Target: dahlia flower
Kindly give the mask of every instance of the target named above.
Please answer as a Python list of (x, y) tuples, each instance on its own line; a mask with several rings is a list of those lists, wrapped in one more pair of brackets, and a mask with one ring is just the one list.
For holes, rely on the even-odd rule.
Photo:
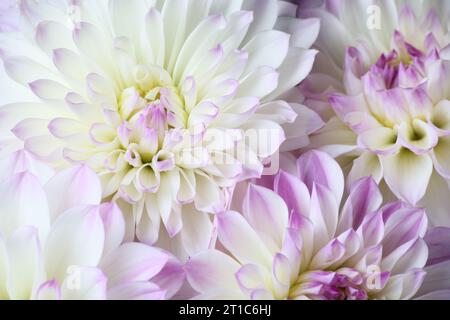
[(450, 8), (447, 1), (327, 1), (323, 8), (302, 11), (301, 15), (319, 17), (323, 26), (316, 45), (321, 51), (315, 72), (302, 87), (308, 106), (319, 111), (328, 123), (312, 140), (311, 148), (318, 148), (340, 158), (343, 164), (350, 162), (349, 183), (353, 182), (364, 176), (371, 175), (377, 182), (384, 181), (391, 192), (398, 198), (412, 205), (420, 204), (426, 207), (432, 223), (436, 225), (450, 224), (448, 212), (449, 203), (450, 153), (450, 72), (450, 36), (447, 24)]
[[(161, 224), (170, 238), (179, 236), (189, 253), (199, 246), (208, 244), (212, 227), (208, 213), (221, 209), (226, 199), (223, 190), (243, 179), (261, 175), (264, 165), (286, 139), (286, 149), (302, 147), (306, 136), (321, 125), (321, 120), (301, 104), (289, 104), (279, 97), (304, 79), (311, 69), (317, 51), (308, 49), (318, 34), (319, 24), (317, 19), (297, 19), (294, 4), (274, 0), (216, 1), (208, 0), (156, 1), (136, 0), (66, 1), (38, 2), (22, 0), (20, 7), (25, 25), (20, 33), (1, 35), (0, 46), (6, 71), (12, 79), (26, 86), (41, 101), (33, 103), (19, 102), (4, 106), (0, 110), (6, 119), (5, 128), (11, 130), (28, 151), (57, 168), (80, 162), (88, 165), (102, 178), (103, 199), (120, 199), (131, 232), (127, 232), (128, 239), (134, 239), (135, 234), (143, 243), (154, 244), (159, 238)], [(298, 114), (300, 123), (311, 117), (312, 124), (306, 129), (295, 121)]]
[[(448, 278), (448, 244), (435, 239), (446, 240), (449, 235), (430, 235), (433, 259), (428, 261), (433, 274), (426, 278), (428, 250), (424, 237), (427, 227), (427, 220), (424, 210), (407, 206), (399, 201), (382, 206), (382, 196), (372, 177), (360, 179), (353, 185), (340, 213), (339, 209), (344, 187), (343, 173), (337, 163), (328, 154), (314, 150), (305, 154), (289, 166), (291, 173), (281, 170), (275, 177), (270, 189), (251, 182), (242, 204), (242, 215), (235, 211), (228, 211), (217, 215), (218, 237), (225, 251), (210, 250), (199, 253), (188, 260), (186, 268), (188, 281), (199, 294), (198, 299), (229, 299), (233, 298), (254, 299), (411, 299), (419, 292), (425, 298), (448, 295), (448, 279), (445, 283), (436, 280)], [(262, 181), (267, 186), (269, 181)]]
[(101, 196), (100, 182), (97, 176), (85, 166), (75, 166), (52, 175), (50, 170), (35, 160), (26, 151), (19, 151), (7, 159), (0, 162), (0, 167), (11, 174), (8, 178), (2, 177), (0, 185), (0, 197), (2, 201), (2, 209), (0, 213), (0, 299), (162, 299), (172, 297), (182, 285), (184, 276), (181, 266), (173, 256), (159, 249), (140, 243), (123, 243), (125, 228), (125, 222), (119, 207), (112, 202), (100, 204)]

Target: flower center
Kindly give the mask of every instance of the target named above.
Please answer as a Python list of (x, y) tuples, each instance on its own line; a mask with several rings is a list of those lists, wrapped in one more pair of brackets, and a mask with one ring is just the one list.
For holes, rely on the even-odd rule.
[(384, 89), (391, 89), (397, 87), (412, 87), (416, 86), (422, 82), (424, 78), (424, 66), (421, 59), (422, 59), (423, 55), (418, 49), (406, 44), (404, 48), (399, 53), (396, 49), (387, 54), (382, 54), (370, 71), (371, 72), (377, 75), (384, 84)]
[(120, 143), (120, 149), (125, 151), (125, 160), (133, 167), (140, 167), (147, 163), (153, 163), (160, 171), (169, 170), (174, 166), (173, 155), (168, 152), (161, 153), (155, 161), (155, 157), (168, 143), (165, 137), (172, 136), (174, 132), (179, 133), (187, 126), (188, 114), (184, 107), (184, 99), (180, 97), (178, 88), (174, 86), (170, 75), (164, 70), (156, 66), (154, 71), (146, 67), (137, 68), (135, 75), (136, 86), (125, 88), (118, 100), (118, 112), (121, 122), (117, 132)]
[(304, 273), (299, 277), (296, 283), (291, 289), (288, 297), (292, 299), (304, 298), (325, 300), (364, 300), (368, 299), (368, 295), (364, 285), (365, 279), (361, 273), (351, 268), (343, 268), (335, 272), (327, 271), (312, 271)]

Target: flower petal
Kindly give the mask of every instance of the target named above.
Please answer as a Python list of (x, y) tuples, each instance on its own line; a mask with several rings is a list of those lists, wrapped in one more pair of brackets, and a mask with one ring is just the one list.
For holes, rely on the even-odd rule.
[(401, 149), (400, 152), (394, 155), (380, 157), (384, 174), (384, 178), (391, 190), (396, 196), (414, 206), (425, 194), (433, 169), (432, 161), (428, 155), (417, 155), (406, 149)]
[(108, 285), (111, 287), (126, 283), (138, 281), (146, 281), (150, 279), (160, 272), (168, 260), (168, 255), (159, 249), (151, 247), (141, 243), (135, 243), (129, 242), (122, 245), (103, 259), (100, 265), (108, 280)]
[(37, 229), (30, 227), (21, 227), (16, 230), (8, 240), (6, 246), (8, 252), (9, 262), (9, 272), (8, 276), (7, 289), (10, 299), (19, 299), (24, 300), (32, 299), (39, 286), (45, 279), (44, 269)]
[[(47, 275), (57, 280), (62, 281), (66, 276), (71, 266), (96, 266), (99, 262), (102, 255), (105, 237), (105, 233), (101, 217), (100, 218), (99, 207), (93, 206), (83, 206), (70, 209), (59, 216), (53, 224), (45, 246), (45, 259)], [(54, 261), (58, 261), (57, 265)]]
[(103, 222), (105, 233), (105, 241), (104, 246), (103, 253), (104, 257), (120, 245), (124, 239), (125, 233), (125, 221), (121, 211), (119, 207), (113, 202), (108, 203), (103, 203), (100, 207), (100, 216)]
[(181, 240), (186, 251), (190, 256), (196, 253), (206, 249), (210, 246), (213, 236), (213, 225), (209, 214), (196, 210), (194, 206), (192, 204), (188, 205), (183, 205), (182, 211), (183, 227), (180, 232)]
[(424, 239), (428, 246), (429, 251), (427, 263), (427, 266), (433, 265), (450, 259), (450, 245), (449, 247), (450, 239), (450, 228), (442, 227), (436, 227), (428, 230), (428, 231)]
[[(90, 168), (85, 165), (80, 165), (61, 171), (50, 180), (45, 186), (45, 190), (49, 200), (49, 206), (52, 219), (54, 219), (65, 210), (77, 205), (99, 205), (102, 196), (100, 180)], [(61, 196), (61, 190), (65, 191)], [(58, 194), (60, 196), (54, 196)]]
[(240, 266), (236, 261), (227, 255), (217, 250), (208, 250), (193, 256), (189, 259), (185, 267), (188, 281), (194, 289), (200, 293), (205, 293), (213, 290), (217, 288), (223, 288), (231, 290), (239, 290), (235, 276), (236, 272), (239, 270)]
[(341, 212), (337, 233), (341, 233), (351, 228), (357, 230), (367, 215), (376, 211), (380, 206), (382, 202), (382, 196), (375, 181), (370, 177), (364, 178), (358, 181), (351, 186), (350, 192), (348, 197)]
[(242, 263), (255, 263), (270, 266), (272, 261), (271, 255), (269, 249), (264, 244), (262, 240), (243, 217), (238, 212), (229, 211), (229, 212), (218, 214), (218, 237), (222, 244)]
[(243, 214), (247, 221), (258, 234), (260, 238), (264, 241), (266, 245), (276, 251), (280, 249), (282, 245), (283, 235), (288, 225), (288, 221), (289, 217), (288, 208), (282, 198), (274, 192), (266, 188), (252, 184), (250, 184), (243, 204)]
[(2, 209), (0, 213), (0, 233), (7, 238), (18, 228), (24, 226), (33, 226), (37, 228), (40, 240), (44, 242), (50, 229), (50, 216), (47, 202), (47, 198), (44, 192), (41, 184), (36, 177), (26, 171), (13, 176), (0, 184), (0, 198), (2, 201)]
[(38, 290), (36, 296), (37, 300), (60, 300), (61, 298), (61, 293), (60, 288), (56, 280), (49, 280), (41, 285)]
[(320, 185), (329, 188), (334, 195), (337, 203), (339, 203), (342, 197), (344, 186), (344, 180), (342, 172), (337, 162), (324, 152), (318, 151), (310, 151), (301, 156), (297, 161), (297, 165), (300, 179), (306, 184), (311, 193), (313, 184)]

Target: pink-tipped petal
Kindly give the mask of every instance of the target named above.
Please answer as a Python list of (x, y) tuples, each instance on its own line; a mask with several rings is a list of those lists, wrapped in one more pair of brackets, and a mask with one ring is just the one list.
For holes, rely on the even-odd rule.
[(98, 205), (102, 197), (102, 191), (99, 178), (97, 176), (90, 168), (85, 165), (78, 165), (61, 171), (50, 180), (45, 186), (45, 190), (49, 200), (49, 206), (52, 218), (54, 219), (65, 210), (77, 205)]

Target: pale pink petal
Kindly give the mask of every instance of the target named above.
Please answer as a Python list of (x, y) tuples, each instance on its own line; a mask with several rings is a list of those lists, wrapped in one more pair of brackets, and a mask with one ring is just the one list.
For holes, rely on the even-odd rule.
[(336, 203), (334, 194), (326, 187), (320, 184), (317, 185), (313, 184), (311, 195), (311, 205), (310, 212), (308, 217), (312, 224), (314, 229), (314, 248), (320, 248), (330, 241), (334, 234), (335, 234), (338, 222), (338, 217), (339, 203)]
[(0, 181), (4, 180), (8, 177), (14, 174), (23, 172), (27, 171), (36, 177), (44, 185), (54, 174), (52, 169), (42, 162), (36, 159), (33, 155), (26, 151), (27, 150), (22, 149), (11, 154), (7, 158), (0, 160)]
[(275, 248), (280, 248), (282, 244), (283, 236), (285, 230), (288, 226), (289, 213), (288, 208), (282, 198), (276, 193), (268, 189), (250, 183), (243, 205), (243, 214), (247, 221), (258, 234), (266, 243), (270, 243)]
[(412, 270), (406, 274), (402, 274), (391, 277), (389, 281), (382, 291), (384, 297), (390, 300), (407, 300), (412, 298), (417, 292), (423, 283), (426, 272), (419, 269), (415, 269), (417, 270)]
[(342, 172), (337, 162), (324, 152), (318, 151), (310, 151), (303, 155), (298, 159), (297, 164), (300, 179), (307, 185), (311, 192), (313, 184), (321, 185), (330, 189), (334, 195), (337, 203), (339, 203), (342, 197), (344, 186), (344, 180)]
[(26, 172), (21, 172), (0, 183), (0, 198), (2, 202), (2, 209), (0, 212), (0, 231), (5, 237), (9, 237), (13, 233), (15, 229), (24, 226), (35, 226), (38, 230), (40, 239), (45, 240), (50, 228), (50, 218), (46, 195), (41, 184), (37, 178), (30, 173)]
[(340, 215), (338, 230), (338, 233), (344, 232), (348, 229), (353, 228), (355, 231), (359, 227), (367, 215), (376, 211), (380, 206), (382, 202), (382, 196), (375, 181), (370, 177), (364, 178), (356, 182), (351, 186), (349, 195), (345, 203)]
[(235, 276), (241, 265), (229, 256), (217, 250), (210, 250), (198, 254), (191, 257), (188, 261), (185, 268), (188, 281), (195, 290), (200, 293), (206, 293), (210, 291), (213, 291), (218, 288), (221, 288), (229, 290), (239, 290), (239, 289)]
[(38, 289), (37, 293), (36, 294), (36, 299), (39, 300), (60, 300), (61, 298), (61, 292), (59, 284), (54, 280), (49, 280), (41, 285)]
[(141, 243), (133, 243), (131, 242), (123, 244), (103, 259), (100, 265), (105, 274), (108, 278), (108, 285), (111, 287), (130, 282), (139, 281), (145, 281), (150, 279), (160, 272), (168, 260), (168, 255), (161, 250)]
[(282, 170), (275, 176), (274, 186), (274, 190), (285, 202), (287, 206), (289, 214), (289, 218), (290, 224), (296, 225), (299, 221), (302, 216), (309, 217), (310, 201), (310, 196), (309, 191), (306, 186), (302, 181), (296, 177)]
[(383, 253), (385, 256), (408, 241), (423, 237), (425, 234), (427, 227), (427, 218), (424, 209), (408, 208), (397, 209), (393, 214), (392, 213), (385, 222), (385, 234), (383, 240)]
[(271, 263), (272, 258), (269, 249), (265, 246), (263, 241), (244, 218), (243, 216), (236, 212), (229, 211), (217, 215), (218, 220), (218, 236), (221, 243), (242, 263), (256, 263), (269, 266)]
[(53, 224), (46, 243), (44, 251), (47, 275), (61, 281), (66, 277), (71, 266), (96, 266), (100, 261), (103, 251), (105, 233), (98, 206), (79, 206), (68, 210), (61, 214)]
[(259, 265), (255, 264), (245, 264), (236, 272), (235, 277), (238, 284), (240, 288), (245, 294), (250, 295), (253, 290), (261, 289), (265, 289), (265, 281), (267, 280), (268, 272), (263, 268)]
[(176, 257), (170, 256), (168, 261), (160, 272), (150, 280), (154, 283), (160, 287), (161, 289), (165, 291), (165, 298), (170, 299), (176, 295), (185, 283), (186, 278), (186, 274), (184, 266)]
[(105, 240), (103, 253), (104, 257), (116, 248), (123, 242), (125, 234), (125, 221), (121, 211), (117, 204), (113, 202), (103, 203), (100, 207), (100, 216), (102, 220), (105, 231)]
[(94, 172), (90, 168), (85, 165), (79, 165), (63, 170), (53, 177), (45, 186), (45, 190), (49, 200), (49, 206), (52, 218), (54, 219), (65, 210), (77, 205), (99, 205), (102, 196), (100, 180)]

